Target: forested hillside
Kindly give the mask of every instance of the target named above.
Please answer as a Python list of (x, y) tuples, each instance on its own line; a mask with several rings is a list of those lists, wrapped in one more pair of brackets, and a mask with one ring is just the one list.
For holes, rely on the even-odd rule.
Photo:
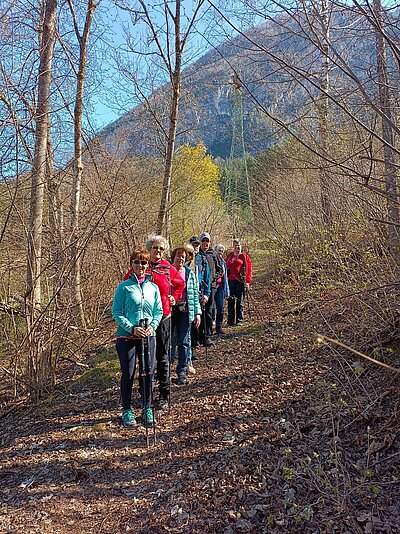
[[(1, 532), (152, 532), (396, 533), (400, 522), (399, 493), (399, 324), (399, 107), (398, 90), (400, 57), (398, 8), (380, 0), (369, 3), (328, 1), (276, 3), (174, 2), (67, 0), (5, 1), (0, 5), (0, 349)], [(155, 412), (157, 444), (146, 447), (143, 413), (127, 428), (119, 400), (120, 369), (115, 346), (116, 322), (121, 316), (111, 305), (120, 280), (143, 285), (156, 252), (167, 261), (175, 247), (188, 263), (184, 283), (197, 313), (183, 305), (172, 312), (202, 326), (212, 283), (232, 273), (217, 269), (207, 296), (190, 256), (189, 240), (202, 246), (202, 233), (208, 246), (225, 245), (224, 257), (238, 246), (254, 261), (254, 281), (238, 278), (241, 294), (224, 305), (244, 299), (244, 323), (228, 327), (226, 308), (222, 334), (207, 345), (206, 331), (191, 375), (181, 377), (166, 359), (172, 378), (170, 410), (142, 401), (141, 409)], [(147, 326), (143, 335), (154, 337), (159, 322), (169, 318), (152, 288), (155, 328)], [(97, 125), (104, 105), (118, 111), (122, 117), (99, 132)], [(133, 321), (124, 339), (144, 344)], [(162, 237), (157, 246), (144, 247), (154, 233)], [(165, 298), (173, 306), (173, 286), (168, 281)], [(143, 375), (153, 385), (153, 375), (148, 369)]]

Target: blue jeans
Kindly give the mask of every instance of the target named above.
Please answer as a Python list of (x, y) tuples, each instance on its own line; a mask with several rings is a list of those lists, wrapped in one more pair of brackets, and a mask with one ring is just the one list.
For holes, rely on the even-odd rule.
[(178, 355), (177, 374), (186, 373), (187, 369), (189, 354), (189, 334), (190, 330), (189, 315), (187, 311), (179, 311), (178, 309), (174, 309), (172, 315), (172, 347), (178, 347)]
[(222, 327), (224, 314), (224, 291), (222, 286), (218, 286), (215, 296), (216, 314), (216, 332), (217, 334), (221, 332), (222, 331)]

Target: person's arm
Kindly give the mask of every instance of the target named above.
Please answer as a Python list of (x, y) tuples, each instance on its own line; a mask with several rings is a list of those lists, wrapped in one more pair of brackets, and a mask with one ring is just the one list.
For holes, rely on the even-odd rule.
[(201, 321), (201, 308), (199, 298), (198, 290), (198, 286), (195, 274), (193, 271), (190, 271), (188, 281), (190, 284), (190, 289), (188, 286), (188, 290), (190, 290), (192, 300), (194, 308), (194, 321), (193, 321), (195, 328), (199, 328)]
[(170, 270), (170, 282), (172, 287), (171, 288), (172, 290), (171, 295), (174, 299), (175, 303), (180, 301), (184, 290), (185, 284), (184, 280), (182, 278), (174, 266), (171, 265)]
[(125, 289), (123, 284), (119, 284), (116, 290), (113, 301), (112, 310), (112, 316), (115, 322), (125, 330), (125, 331), (130, 332), (134, 326), (124, 315), (125, 299)]
[(163, 311), (160, 293), (159, 288), (154, 284), (153, 284), (155, 289), (154, 300), (152, 315), (152, 319), (149, 326), (153, 327), (153, 333), (156, 330), (163, 316)]
[(246, 259), (246, 282), (247, 284), (251, 284), (252, 282), (252, 262), (248, 254), (247, 253), (245, 257)]
[(211, 291), (211, 290), (210, 269), (207, 261), (206, 260), (204, 267), (202, 284), (203, 284), (202, 290), (202, 294), (208, 299), (210, 295)]

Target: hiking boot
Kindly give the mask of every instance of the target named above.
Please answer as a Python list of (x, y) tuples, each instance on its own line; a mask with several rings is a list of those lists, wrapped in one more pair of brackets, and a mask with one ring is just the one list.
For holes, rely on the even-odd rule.
[(218, 337), (226, 335), (225, 334), (225, 333), (222, 329), (218, 331), (217, 334)]
[(204, 346), (213, 346), (214, 344), (213, 340), (212, 340), (208, 337), (207, 337), (204, 342)]
[(121, 418), (122, 420), (122, 425), (126, 428), (132, 428), (136, 427), (137, 423), (135, 419), (134, 412), (130, 409), (125, 409), (127, 410), (123, 410)]
[(196, 373), (196, 371), (191, 361), (188, 364), (188, 373), (192, 375), (195, 375)]
[(141, 419), (144, 426), (148, 428), (152, 428), (156, 423), (156, 421), (153, 416), (153, 412), (152, 408), (143, 408)]
[(168, 397), (162, 396), (161, 395), (159, 399), (155, 404), (155, 408), (159, 410), (163, 410), (169, 407)]
[(187, 378), (185, 373), (180, 373), (178, 376), (178, 385), (183, 385), (187, 384)]

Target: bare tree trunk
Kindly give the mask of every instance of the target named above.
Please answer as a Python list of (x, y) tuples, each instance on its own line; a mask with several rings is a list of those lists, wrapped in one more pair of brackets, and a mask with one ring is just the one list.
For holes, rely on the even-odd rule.
[(81, 187), (83, 171), (82, 148), (82, 137), (83, 93), (84, 89), (87, 59), (87, 51), (91, 24), (96, 5), (94, 0), (88, 0), (85, 24), (83, 34), (80, 34), (73, 5), (72, 0), (68, 0), (74, 23), (75, 31), (80, 47), (79, 67), (77, 75), (77, 84), (75, 100), (74, 117), (74, 173), (72, 189), (70, 212), (71, 265), (72, 291), (72, 301), (77, 309), (79, 321), (83, 327), (85, 324), (85, 320), (81, 288), (81, 250), (79, 230), (79, 218)]
[(373, 0), (374, 8), (377, 24), (375, 30), (377, 62), (378, 85), (379, 91), (380, 107), (383, 113), (382, 122), (382, 135), (384, 142), (384, 176), (388, 217), (388, 233), (392, 251), (397, 259), (399, 255), (399, 217), (398, 194), (397, 178), (395, 156), (393, 148), (395, 143), (392, 125), (392, 114), (387, 67), (386, 46), (383, 33), (384, 29), (381, 0)]
[(180, 96), (181, 86), (181, 73), (182, 53), (183, 47), (181, 41), (180, 21), (181, 17), (180, 8), (181, 10), (181, 0), (176, 0), (176, 9), (174, 17), (175, 37), (175, 68), (171, 75), (172, 89), (170, 116), (170, 125), (168, 134), (162, 193), (157, 222), (157, 232), (164, 235), (169, 239), (171, 220), (169, 215), (170, 207), (170, 195), (173, 159), (175, 148)]
[(27, 240), (28, 244), (27, 285), (26, 299), (27, 311), (29, 345), (28, 364), (28, 372), (31, 384), (39, 385), (42, 379), (43, 353), (41, 349), (40, 336), (36, 322), (40, 313), (41, 301), (41, 267), (44, 195), (47, 159), (48, 135), (50, 124), (50, 97), (51, 71), (54, 49), (55, 27), (57, 7), (57, 0), (47, 0), (44, 9), (44, 16), (42, 26), (42, 35), (40, 41), (40, 58), (38, 78), (38, 91), (36, 117), (35, 147), (31, 183), (30, 215)]
[(328, 146), (328, 130), (329, 100), (328, 91), (329, 93), (329, 13), (329, 5), (327, 0), (321, 0), (320, 22), (322, 33), (321, 39), (322, 53), (321, 92), (321, 98), (318, 106), (319, 114), (319, 135), (320, 149), (323, 155), (320, 159), (319, 168), (322, 213), (323, 221), (326, 227), (332, 226), (332, 219), (331, 196), (329, 184), (329, 176), (326, 168), (327, 162), (325, 158)]
[(50, 121), (50, 100), (51, 66), (53, 57), (57, 0), (47, 0), (45, 10), (43, 25), (43, 32), (40, 49), (40, 60), (38, 80), (38, 96), (36, 114), (35, 148), (31, 181), (30, 215), (28, 233), (27, 297), (29, 302), (30, 310), (41, 306), (41, 289), (40, 282), (42, 235), (43, 207), (47, 149), (47, 138)]
[(50, 250), (52, 281), (53, 279), (52, 290), (52, 294), (54, 295), (56, 308), (58, 310), (62, 299), (63, 275), (63, 270), (65, 267), (65, 253), (64, 242), (63, 219), (63, 208), (60, 196), (60, 183), (55, 172), (53, 162), (53, 153), (50, 129), (49, 127), (47, 144), (48, 146), (47, 151), (46, 174), (48, 206)]

